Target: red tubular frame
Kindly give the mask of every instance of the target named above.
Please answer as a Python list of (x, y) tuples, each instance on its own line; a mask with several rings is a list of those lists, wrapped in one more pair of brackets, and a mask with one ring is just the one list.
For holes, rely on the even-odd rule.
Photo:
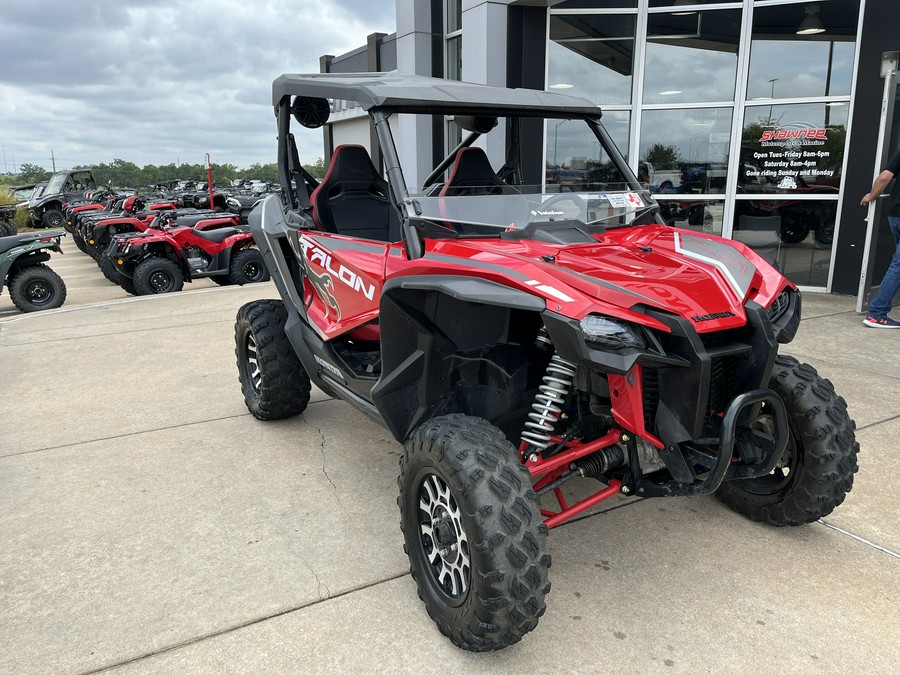
[[(622, 440), (624, 432), (616, 428), (600, 438), (585, 444), (575, 441), (569, 444), (566, 450), (547, 459), (539, 459), (535, 462), (526, 457), (526, 466), (533, 477), (538, 479), (533, 487), (536, 491), (548, 485), (566, 473), (570, 464), (580, 458), (607, 447), (614, 445)], [(621, 481), (613, 478), (608, 486), (589, 497), (571, 506), (567, 505), (560, 488), (553, 489), (561, 510), (557, 512), (541, 509), (541, 515), (545, 517), (544, 522), (548, 528), (552, 528), (602, 501), (619, 493), (622, 485)]]

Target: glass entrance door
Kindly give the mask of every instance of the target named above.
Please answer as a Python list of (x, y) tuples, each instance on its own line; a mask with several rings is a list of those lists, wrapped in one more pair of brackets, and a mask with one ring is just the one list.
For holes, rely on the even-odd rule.
[[(862, 272), (856, 308), (858, 312), (864, 311), (877, 291), (880, 283), (890, 263), (897, 246), (888, 223), (888, 214), (890, 206), (890, 195), (886, 190), (879, 199), (869, 205), (867, 217), (867, 235), (862, 264)], [(885, 53), (882, 63), (882, 70), (885, 82), (879, 133), (879, 150), (876, 156), (873, 179), (879, 174), (892, 155), (900, 149), (900, 78), (898, 74), (897, 52)], [(887, 187), (891, 194), (896, 190), (900, 190), (900, 176)]]

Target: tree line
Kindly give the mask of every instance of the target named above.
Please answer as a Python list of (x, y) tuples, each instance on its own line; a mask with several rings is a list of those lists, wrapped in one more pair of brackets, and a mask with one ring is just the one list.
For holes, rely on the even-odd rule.
[[(207, 170), (205, 164), (177, 164), (155, 165), (149, 164), (142, 167), (130, 162), (118, 158), (109, 163), (102, 163), (91, 166), (75, 166), (72, 170), (91, 168), (98, 184), (122, 188), (149, 189), (158, 183), (174, 179), (201, 181), (207, 181)], [(255, 163), (244, 169), (240, 169), (232, 163), (211, 163), (213, 182), (222, 185), (237, 179), (255, 179), (275, 182), (279, 182), (278, 163), (265, 164)], [(17, 174), (0, 175), (0, 185), (12, 185), (36, 183), (47, 179), (53, 174), (41, 166), (26, 163), (21, 165)], [(325, 177), (324, 158), (319, 158), (314, 164), (303, 165), (309, 173), (318, 178)]]

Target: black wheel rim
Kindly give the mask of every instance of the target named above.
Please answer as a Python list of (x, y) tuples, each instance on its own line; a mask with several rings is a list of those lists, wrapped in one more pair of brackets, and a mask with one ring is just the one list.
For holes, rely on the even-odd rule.
[(162, 293), (169, 292), (174, 286), (174, 281), (171, 273), (165, 270), (155, 270), (148, 276), (148, 284), (154, 293)]
[(801, 449), (800, 440), (793, 426), (789, 423), (790, 434), (781, 458), (773, 471), (767, 475), (741, 481), (740, 482), (747, 492), (759, 496), (776, 496), (789, 490), (803, 463), (803, 455)]
[(467, 594), (471, 580), (471, 562), (468, 540), (464, 529), (460, 510), (450, 488), (441, 476), (431, 472), (426, 472), (419, 483), (416, 498), (418, 538), (424, 561), (429, 570), (432, 582), (448, 598), (458, 600)]
[(261, 265), (256, 261), (249, 261), (244, 265), (243, 272), (247, 279), (254, 282), (262, 280), (263, 270)]
[(51, 211), (48, 215), (48, 224), (52, 227), (60, 227), (63, 223), (63, 217), (61, 213), (55, 211)]
[(245, 358), (245, 367), (246, 379), (250, 386), (254, 394), (258, 394), (260, 390), (262, 381), (262, 377), (259, 365), (257, 348), (257, 344), (252, 333), (248, 331), (244, 343), (246, 357)]
[(31, 304), (37, 306), (43, 306), (48, 304), (53, 300), (55, 293), (52, 284), (43, 279), (35, 279), (28, 282), (24, 289), (24, 295)]

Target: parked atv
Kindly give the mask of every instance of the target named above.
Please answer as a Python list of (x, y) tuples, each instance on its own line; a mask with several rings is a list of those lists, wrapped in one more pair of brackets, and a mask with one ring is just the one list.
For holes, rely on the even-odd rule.
[[(814, 522), (842, 503), (857, 470), (858, 446), (845, 402), (812, 367), (778, 353), (778, 345), (792, 341), (800, 323), (801, 297), (796, 287), (745, 244), (666, 226), (651, 194), (643, 188), (602, 125), (600, 109), (587, 100), (539, 91), (504, 89), (400, 74), (282, 75), (273, 86), (283, 198), (271, 196), (250, 216), (251, 228), (282, 299), (253, 301), (238, 310), (235, 331), (239, 378), (247, 407), (260, 420), (285, 418), (305, 411), (312, 382), (382, 423), (402, 445), (398, 502), (405, 547), (420, 597), (440, 630), (462, 649), (495, 650), (515, 643), (538, 624), (549, 588), (548, 531), (612, 496), (656, 497), (713, 494), (748, 518), (780, 526)], [(540, 174), (540, 167), (522, 165), (521, 119), (580, 122), (609, 160), (603, 186), (585, 184), (580, 192), (560, 193), (522, 184), (522, 173)], [(336, 147), (326, 178), (319, 185), (301, 168), (290, 119), (312, 128), (325, 124), (330, 99), (355, 101), (372, 119), (389, 181), (384, 180), (361, 145)], [(464, 132), (464, 140), (425, 178), (421, 188), (410, 192), (396, 151), (388, 118), (401, 113), (451, 118)], [(505, 164), (499, 173), (475, 142), (488, 133), (506, 140)], [(569, 504), (561, 487), (583, 478), (591, 496)]]
[[(131, 216), (106, 219), (90, 224), (87, 244), (87, 252), (94, 257), (105, 277), (110, 281), (124, 286), (131, 293), (130, 280), (123, 278), (122, 269), (107, 255), (113, 236), (131, 233), (142, 233), (149, 230), (162, 231), (186, 227), (201, 231), (235, 227), (238, 223), (236, 217), (230, 214), (226, 215), (192, 209), (177, 209), (145, 213), (139, 212)], [(230, 283), (227, 276), (220, 278)]]
[(38, 195), (31, 198), (28, 205), (29, 215), (35, 227), (61, 227), (65, 224), (64, 208), (68, 203), (84, 199), (86, 193), (97, 189), (96, 182), (90, 170), (56, 172), (49, 180), (45, 189)]
[(11, 236), (17, 233), (17, 227), (14, 220), (16, 211), (16, 205), (4, 205), (0, 205), (0, 237)]
[(9, 288), (10, 297), (17, 308), (23, 313), (60, 307), (66, 299), (66, 287), (61, 277), (43, 262), (50, 259), (50, 250), (63, 254), (60, 245), (60, 238), (66, 234), (62, 230), (53, 232), (20, 234), (12, 236), (0, 237), (0, 293), (5, 285)]
[[(252, 283), (267, 281), (269, 276), (260, 252), (254, 245), (253, 237), (245, 227), (219, 227), (207, 229), (181, 225), (182, 219), (174, 217), (168, 223), (156, 224), (142, 233), (115, 235), (110, 243), (107, 255), (120, 275), (119, 281), (127, 292), (142, 295), (182, 291), (184, 281), (191, 281), (196, 278), (209, 277), (219, 285)], [(233, 223), (237, 218), (230, 214), (226, 217)]]

